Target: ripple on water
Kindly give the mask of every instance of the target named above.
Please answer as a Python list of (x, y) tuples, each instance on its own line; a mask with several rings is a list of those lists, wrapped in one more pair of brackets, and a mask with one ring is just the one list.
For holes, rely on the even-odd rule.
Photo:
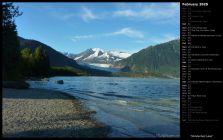
[(105, 96), (109, 96), (121, 98), (128, 98), (131, 99), (136, 97), (124, 95), (114, 94), (104, 93), (100, 93), (103, 94)]
[(118, 83), (108, 83), (108, 85), (118, 85)]
[(123, 100), (114, 100), (114, 103), (120, 105), (127, 105), (127, 101)]
[[(98, 116), (106, 119), (101, 119), (99, 120), (109, 125), (116, 126), (120, 126), (121, 129), (125, 128), (124, 133), (128, 134), (132, 134), (133, 137), (139, 134), (138, 128), (130, 130), (131, 125), (143, 127), (140, 126), (145, 126), (146, 130), (155, 132), (157, 134), (179, 134), (179, 109), (180, 105), (179, 98), (179, 84), (175, 84), (175, 81), (171, 83), (170, 80), (151, 80), (139, 78), (126, 78), (120, 77), (116, 78), (92, 77), (53, 77), (49, 78), (49, 82), (37, 81), (36, 82), (32, 81), (31, 87), (54, 89), (56, 90), (65, 91), (80, 99), (85, 103), (91, 107), (94, 106), (97, 108), (97, 114), (102, 114), (100, 113), (106, 112), (107, 115)], [(54, 81), (58, 79), (62, 79), (66, 82), (62, 85), (57, 85)], [(166, 130), (170, 124), (175, 129)], [(146, 132), (141, 135), (149, 134)], [(153, 127), (158, 129), (149, 129)], [(126, 121), (126, 125), (122, 123)], [(121, 119), (119, 122), (119, 117)], [(111, 116), (110, 118), (107, 116)]]

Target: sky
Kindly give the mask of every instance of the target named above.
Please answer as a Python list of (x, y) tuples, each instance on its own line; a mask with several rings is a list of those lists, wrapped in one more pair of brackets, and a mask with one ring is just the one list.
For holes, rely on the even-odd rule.
[(134, 53), (149, 46), (169, 41), (180, 37), (180, 4), (171, 2), (158, 2), (150, 3), (152, 2), (136, 3), (105, 2), (83, 3), (79, 2), (67, 3), (63, 3), (59, 2), (55, 3), (49, 2), (51, 3), (44, 2), (40, 3), (28, 2), (19, 3), (14, 3), (14, 5), (19, 6), (19, 10), (23, 12), (22, 16), (17, 17), (15, 21), (17, 26), (18, 35), (24, 38), (37, 40), (52, 47), (56, 50), (62, 52), (67, 52), (76, 54), (84, 51), (90, 48), (100, 48), (109, 51), (120, 51)]

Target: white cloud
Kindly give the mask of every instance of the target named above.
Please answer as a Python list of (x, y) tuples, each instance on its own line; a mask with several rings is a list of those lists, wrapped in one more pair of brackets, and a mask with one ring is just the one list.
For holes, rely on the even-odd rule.
[(56, 9), (51, 7), (47, 7), (50, 15), (51, 16), (57, 19), (62, 20), (69, 20), (73, 18), (78, 17), (85, 21), (85, 22), (89, 22), (91, 20), (99, 19), (99, 16), (98, 16), (89, 9), (90, 8), (85, 7), (81, 7), (81, 8), (80, 12), (73, 12), (66, 9), (60, 8)]
[(96, 34), (80, 35), (73, 36), (71, 39), (72, 41), (76, 42), (80, 40), (89, 39), (101, 38), (115, 36), (126, 36), (130, 38), (137, 39), (142, 39), (144, 38), (144, 34), (141, 31), (133, 29), (129, 27), (124, 27), (126, 28), (123, 28), (119, 30), (112, 32), (104, 33)]
[(120, 16), (129, 17), (134, 16), (132, 17), (136, 16), (136, 12), (132, 10), (128, 9), (126, 10), (122, 10), (114, 11), (113, 15), (114, 13), (114, 16)]
[(148, 20), (164, 20), (162, 21), (174, 19), (179, 19), (180, 14), (180, 4), (178, 3), (160, 4), (161, 3), (153, 3), (149, 5), (139, 5), (137, 9), (136, 7), (132, 8), (128, 7), (120, 10), (114, 11), (113, 14), (114, 17), (123, 17), (135, 19)]
[(89, 20), (99, 19), (99, 17), (94, 14), (90, 9), (86, 7), (82, 7), (83, 13), (81, 14), (81, 18), (86, 22), (91, 21)]
[(180, 37), (173, 34), (164, 34), (160, 37), (153, 37), (148, 40), (154, 44), (162, 43), (167, 42), (171, 40), (173, 40), (178, 38)]
[(74, 36), (70, 39), (75, 42), (76, 42), (80, 40), (87, 39), (94, 38), (94, 35), (76, 35), (78, 36)]
[(76, 15), (72, 13), (64, 13), (56, 11), (52, 11), (48, 14), (51, 14), (49, 15), (57, 19), (62, 20), (64, 21), (69, 20), (75, 17)]
[(145, 44), (149, 44), (151, 45), (163, 43), (173, 40), (179, 38), (179, 36), (172, 34), (167, 33), (159, 36), (152, 36), (146, 39), (140, 39), (133, 41), (136, 43)]
[(144, 35), (141, 31), (137, 30), (127, 27), (125, 28), (123, 28), (115, 32), (109, 33), (109, 35), (122, 35), (132, 38), (144, 38)]
[(170, 23), (174, 20), (179, 22), (180, 12), (180, 4), (175, 2), (176, 3), (139, 3), (129, 4), (123, 3), (117, 4), (117, 10), (111, 9), (113, 10), (107, 10), (107, 11), (102, 9), (100, 12), (96, 11), (91, 11), (93, 10), (86, 6), (81, 6), (79, 10), (75, 9), (72, 9), (68, 8), (68, 9), (58, 6), (60, 5), (52, 6), (47, 6), (43, 5), (43, 7), (44, 11), (48, 11), (49, 14), (55, 18), (56, 18), (60, 20), (69, 20), (73, 18), (78, 17), (82, 19), (83, 21), (88, 22), (92, 20), (101, 19), (107, 20), (106, 19), (121, 17), (119, 18), (126, 18), (136, 20), (144, 20), (157, 21), (161, 23), (165, 22), (166, 23)]
[(47, 14), (52, 17), (56, 19), (62, 20), (64, 21), (69, 20), (77, 16), (78, 15), (74, 13), (76, 12), (70, 11), (67, 9), (58, 5), (53, 6), (49, 5), (41, 5), (41, 8), (38, 8), (39, 12), (42, 12), (43, 14)]

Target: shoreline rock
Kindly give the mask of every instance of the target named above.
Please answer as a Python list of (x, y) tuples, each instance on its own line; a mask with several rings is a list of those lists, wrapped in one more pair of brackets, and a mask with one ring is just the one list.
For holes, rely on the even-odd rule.
[(63, 80), (59, 80), (55, 82), (58, 84), (64, 84), (64, 81)]
[(2, 109), (2, 133), (3, 137), (66, 137), (83, 138), (92, 137), (106, 137), (110, 130), (110, 127), (93, 119), (91, 115), (93, 115), (93, 112), (83, 107), (80, 101), (76, 99), (72, 96), (66, 93), (51, 90), (39, 89), (15, 89), (3, 88), (2, 92), (3, 96)]

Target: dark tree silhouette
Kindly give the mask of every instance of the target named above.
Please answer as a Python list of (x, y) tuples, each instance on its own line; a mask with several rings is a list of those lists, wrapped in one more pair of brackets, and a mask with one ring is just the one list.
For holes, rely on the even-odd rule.
[(17, 32), (15, 22), (15, 17), (17, 17), (21, 15), (23, 13), (19, 12), (18, 7), (16, 7), (12, 4), (14, 3), (10, 3), (6, 2), (8, 3), (2, 3), (2, 40), (3, 38), (2, 45), (3, 62), (2, 69), (3, 79), (6, 80), (12, 79), (19, 74), (18, 73), (18, 62), (20, 58), (19, 51), (19, 42), (17, 38)]

